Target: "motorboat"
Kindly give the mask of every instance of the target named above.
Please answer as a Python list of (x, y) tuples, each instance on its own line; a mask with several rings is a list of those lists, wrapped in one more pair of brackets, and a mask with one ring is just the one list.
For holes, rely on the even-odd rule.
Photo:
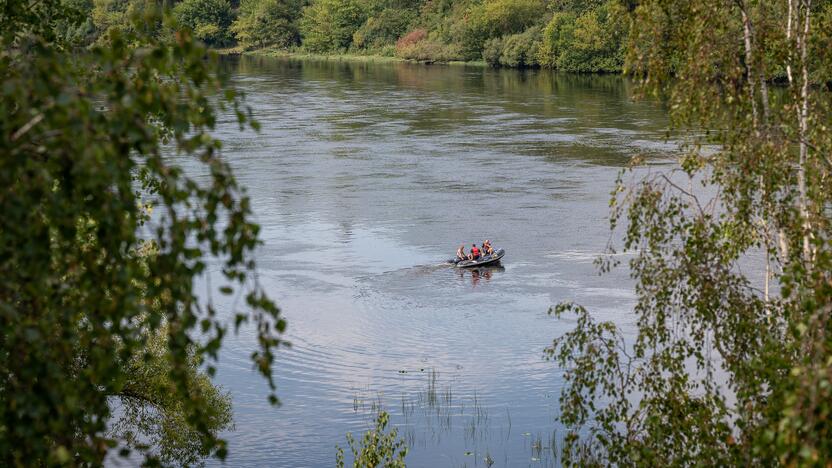
[(493, 254), (482, 256), (475, 260), (465, 260), (453, 259), (449, 260), (449, 263), (454, 263), (457, 268), (472, 268), (487, 265), (497, 264), (505, 256), (505, 249), (498, 249)]

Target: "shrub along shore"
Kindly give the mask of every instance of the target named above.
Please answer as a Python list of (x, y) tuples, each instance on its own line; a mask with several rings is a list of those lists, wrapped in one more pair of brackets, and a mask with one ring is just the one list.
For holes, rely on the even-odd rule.
[(451, 61), (419, 60), (369, 53), (362, 54), (345, 52), (341, 53), (312, 53), (299, 49), (285, 49), (265, 47), (265, 48), (246, 50), (239, 47), (234, 48), (214, 49), (219, 55), (242, 55), (285, 58), (304, 60), (335, 62), (391, 63), (404, 62), (428, 64), (434, 63), (453, 66), (486, 67), (490, 65), (483, 60), (461, 61), (455, 60)]
[[(521, 68), (545, 68), (573, 72), (621, 72), (632, 7), (622, 0), (180, 0), (165, 0), (165, 5), (171, 7), (179, 24), (190, 28), (198, 38), (221, 53), (251, 53), (263, 55), (345, 60), (380, 61), (406, 60), (423, 62), (462, 63)], [(83, 26), (66, 30), (64, 34), (82, 44), (95, 43), (110, 28), (130, 29), (129, 17), (155, 6), (155, 0), (66, 0), (68, 5), (87, 17)], [(166, 25), (148, 25), (162, 34), (170, 34)]]

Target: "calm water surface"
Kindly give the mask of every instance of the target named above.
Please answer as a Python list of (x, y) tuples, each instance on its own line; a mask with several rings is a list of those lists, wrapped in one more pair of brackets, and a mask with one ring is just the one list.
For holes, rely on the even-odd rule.
[[(336, 444), (345, 445), (345, 433), (366, 431), (379, 405), (391, 413), (391, 420), (411, 447), (407, 460), (410, 467), (485, 466), (487, 456), (498, 466), (556, 466), (552, 450), (563, 430), (556, 422), (563, 371), (543, 359), (543, 349), (574, 324), (549, 318), (546, 309), (559, 302), (572, 299), (590, 308), (599, 319), (613, 319), (626, 329), (632, 328), (633, 287), (625, 270), (598, 277), (592, 262), (608, 242), (608, 197), (617, 172), (634, 153), (643, 153), (656, 162), (666, 161), (675, 146), (664, 142), (665, 114), (656, 104), (630, 101), (630, 85), (622, 78), (403, 64), (324, 63), (244, 58), (227, 63), (262, 125), (261, 133), (240, 133), (228, 116), (217, 134), (225, 141), (224, 152), (251, 195), (265, 244), (258, 254), (261, 281), (288, 317), (290, 349), (281, 350), (275, 367), (282, 406), (275, 409), (266, 404), (266, 385), (252, 369), (248, 356), (255, 345), (251, 330), (225, 341), (217, 381), (233, 395), (236, 430), (229, 433), (231, 466), (333, 466)], [(440, 265), (461, 244), (486, 240), (508, 251), (501, 268), (470, 272)]]

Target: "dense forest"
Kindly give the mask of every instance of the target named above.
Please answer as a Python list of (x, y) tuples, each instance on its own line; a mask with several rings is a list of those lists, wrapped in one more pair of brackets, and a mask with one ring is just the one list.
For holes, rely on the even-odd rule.
[[(630, 5), (618, 0), (233, 0), (178, 0), (170, 4), (180, 24), (190, 27), (201, 41), (214, 48), (239, 47), (242, 51), (267, 48), (301, 53), (377, 55), (422, 61), (485, 61), (494, 66), (521, 67), (541, 67), (573, 72), (620, 72), (624, 61), (624, 44), (628, 31)], [(83, 27), (66, 32), (81, 43), (93, 43), (111, 27), (127, 27), (130, 14), (144, 10), (154, 3), (147, 0), (66, 0), (67, 4), (88, 17)], [(165, 30), (159, 25), (159, 34)]]

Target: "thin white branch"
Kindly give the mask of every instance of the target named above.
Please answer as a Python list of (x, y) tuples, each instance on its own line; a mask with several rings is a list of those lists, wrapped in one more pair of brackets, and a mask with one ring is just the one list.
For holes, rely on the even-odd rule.
[(31, 119), (19, 129), (11, 136), (11, 141), (15, 141), (24, 135), (36, 125), (44, 119), (44, 114), (40, 113)]

